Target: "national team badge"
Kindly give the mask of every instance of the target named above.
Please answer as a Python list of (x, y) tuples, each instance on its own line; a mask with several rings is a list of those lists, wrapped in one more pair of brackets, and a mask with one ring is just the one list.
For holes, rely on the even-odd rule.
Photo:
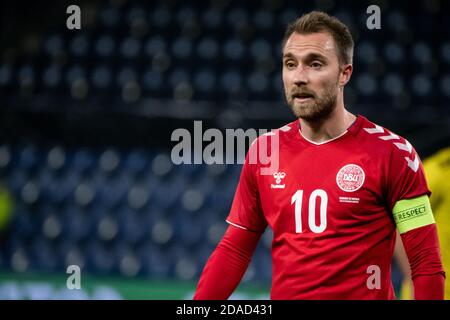
[(349, 192), (353, 192), (360, 189), (364, 182), (365, 178), (365, 174), (363, 170), (360, 166), (353, 164), (348, 164), (341, 168), (337, 174), (336, 179), (337, 184), (342, 191)]

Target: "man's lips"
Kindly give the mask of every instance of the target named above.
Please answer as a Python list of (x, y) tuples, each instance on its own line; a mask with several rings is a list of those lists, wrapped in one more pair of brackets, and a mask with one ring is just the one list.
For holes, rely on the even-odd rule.
[(299, 102), (305, 101), (309, 99), (313, 99), (314, 97), (313, 95), (307, 94), (295, 94), (291, 97), (293, 97), (293, 100), (301, 101)]
[(304, 98), (305, 97), (314, 97), (314, 94), (306, 91), (304, 92), (295, 91), (290, 94), (294, 97)]
[(312, 99), (312, 97), (307, 97), (299, 98), (301, 97), (296, 97), (295, 99), (294, 97), (294, 102), (301, 103), (303, 103)]

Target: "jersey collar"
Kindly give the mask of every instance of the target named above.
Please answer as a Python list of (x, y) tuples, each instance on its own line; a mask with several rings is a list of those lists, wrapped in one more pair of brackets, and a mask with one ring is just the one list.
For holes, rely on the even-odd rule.
[(360, 115), (356, 115), (356, 118), (350, 126), (342, 133), (338, 136), (322, 142), (318, 143), (310, 140), (304, 136), (303, 135), (301, 131), (300, 120), (300, 119), (297, 120), (298, 134), (298, 135), (302, 141), (303, 140), (309, 143), (314, 145), (319, 146), (338, 140), (348, 135), (349, 134), (353, 135), (357, 133), (359, 130), (364, 120), (364, 117)]

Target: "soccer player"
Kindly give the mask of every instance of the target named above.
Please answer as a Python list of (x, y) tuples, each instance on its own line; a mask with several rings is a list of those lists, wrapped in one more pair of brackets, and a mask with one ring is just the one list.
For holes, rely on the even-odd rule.
[[(282, 45), (282, 74), (287, 102), (298, 119), (283, 127), (255, 140), (248, 152), (228, 218), (229, 227), (204, 268), (193, 299), (227, 299), (236, 288), (247, 268), (262, 233), (268, 225), (273, 230), (272, 265), (273, 272), (271, 294), (272, 299), (395, 299), (390, 273), (397, 227), (401, 235), (410, 263), (417, 299), (443, 299), (444, 277), (436, 229), (429, 201), (429, 191), (418, 154), (407, 140), (359, 115), (352, 114), (344, 107), (344, 88), (352, 74), (353, 39), (347, 27), (337, 19), (322, 12), (314, 11), (299, 18), (287, 28)], [(265, 145), (270, 152), (270, 163), (278, 164), (271, 176), (262, 171), (269, 167), (268, 162), (254, 161), (256, 150)]]

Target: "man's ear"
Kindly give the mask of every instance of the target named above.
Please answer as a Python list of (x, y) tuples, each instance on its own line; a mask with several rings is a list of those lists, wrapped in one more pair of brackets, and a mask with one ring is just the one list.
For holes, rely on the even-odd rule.
[(347, 65), (343, 65), (340, 70), (339, 82), (339, 86), (343, 87), (344, 86), (345, 86), (350, 79), (350, 78), (352, 74), (353, 68), (352, 64), (345, 64)]

